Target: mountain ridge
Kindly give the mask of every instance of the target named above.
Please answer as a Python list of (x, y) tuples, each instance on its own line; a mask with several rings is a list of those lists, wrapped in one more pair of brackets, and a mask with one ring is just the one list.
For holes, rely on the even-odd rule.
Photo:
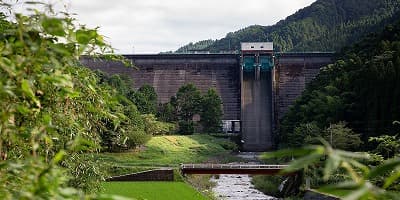
[(393, 21), (393, 16), (400, 11), (400, 0), (318, 0), (310, 5), (299, 10), (298, 11), (273, 25), (266, 26), (260, 25), (252, 25), (234, 32), (230, 32), (223, 38), (215, 40), (205, 40), (198, 42), (188, 44), (178, 49), (175, 53), (192, 53), (196, 51), (205, 51), (214, 53), (219, 52), (228, 52), (240, 50), (240, 42), (251, 42), (274, 41), (276, 51), (290, 52), (301, 51), (338, 51), (343, 47), (354, 43), (358, 41), (360, 37), (371, 31), (377, 31), (385, 26), (389, 21)]

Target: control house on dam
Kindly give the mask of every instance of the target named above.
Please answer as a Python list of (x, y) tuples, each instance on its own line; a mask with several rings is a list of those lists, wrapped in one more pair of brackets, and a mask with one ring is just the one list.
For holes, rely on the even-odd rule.
[(273, 51), (273, 44), (268, 42), (260, 43), (241, 43), (241, 53), (223, 54), (142, 54), (124, 55), (124, 57), (132, 61), (137, 68), (126, 67), (120, 62), (94, 59), (87, 57), (81, 60), (84, 65), (92, 69), (97, 69), (112, 74), (123, 74), (132, 78), (134, 88), (138, 88), (145, 84), (152, 85), (157, 93), (159, 103), (167, 103), (172, 95), (173, 97), (181, 86), (190, 82), (204, 92), (211, 88), (215, 88), (223, 101), (223, 121), (224, 131), (229, 133), (242, 134), (243, 150), (248, 151), (264, 151), (274, 148), (274, 135), (279, 127), (279, 120), (305, 88), (306, 84), (312, 80), (319, 72), (321, 68), (332, 62), (333, 53), (315, 52), (291, 53), (278, 53)]

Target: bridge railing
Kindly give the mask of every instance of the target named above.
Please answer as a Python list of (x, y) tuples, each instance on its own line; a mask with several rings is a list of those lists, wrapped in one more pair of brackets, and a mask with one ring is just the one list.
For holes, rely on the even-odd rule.
[(288, 166), (289, 165), (263, 165), (241, 164), (181, 164), (181, 169), (282, 169)]

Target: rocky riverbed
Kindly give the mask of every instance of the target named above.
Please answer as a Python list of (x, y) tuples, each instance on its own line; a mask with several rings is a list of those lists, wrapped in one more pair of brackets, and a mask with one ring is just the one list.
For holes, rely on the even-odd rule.
[(231, 174), (233, 175), (222, 175), (211, 177), (211, 181), (216, 183), (216, 186), (212, 190), (215, 195), (218, 199), (225, 200), (267, 200), (278, 199), (273, 197), (266, 195), (254, 188), (251, 182), (251, 177), (247, 175), (237, 175)]

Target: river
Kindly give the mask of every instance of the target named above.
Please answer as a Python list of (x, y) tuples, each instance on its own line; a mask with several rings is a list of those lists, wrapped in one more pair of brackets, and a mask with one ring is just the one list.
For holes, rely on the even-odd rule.
[[(215, 182), (216, 186), (212, 190), (215, 195), (218, 199), (225, 200), (268, 200), (277, 199), (277, 198), (266, 195), (254, 188), (254, 186), (251, 182), (252, 178), (248, 175), (242, 174), (222, 174), (217, 176), (213, 176), (210, 181)], [(258, 154), (249, 152), (247, 153), (242, 153), (237, 156), (248, 161), (247, 164), (256, 164), (258, 160)]]

